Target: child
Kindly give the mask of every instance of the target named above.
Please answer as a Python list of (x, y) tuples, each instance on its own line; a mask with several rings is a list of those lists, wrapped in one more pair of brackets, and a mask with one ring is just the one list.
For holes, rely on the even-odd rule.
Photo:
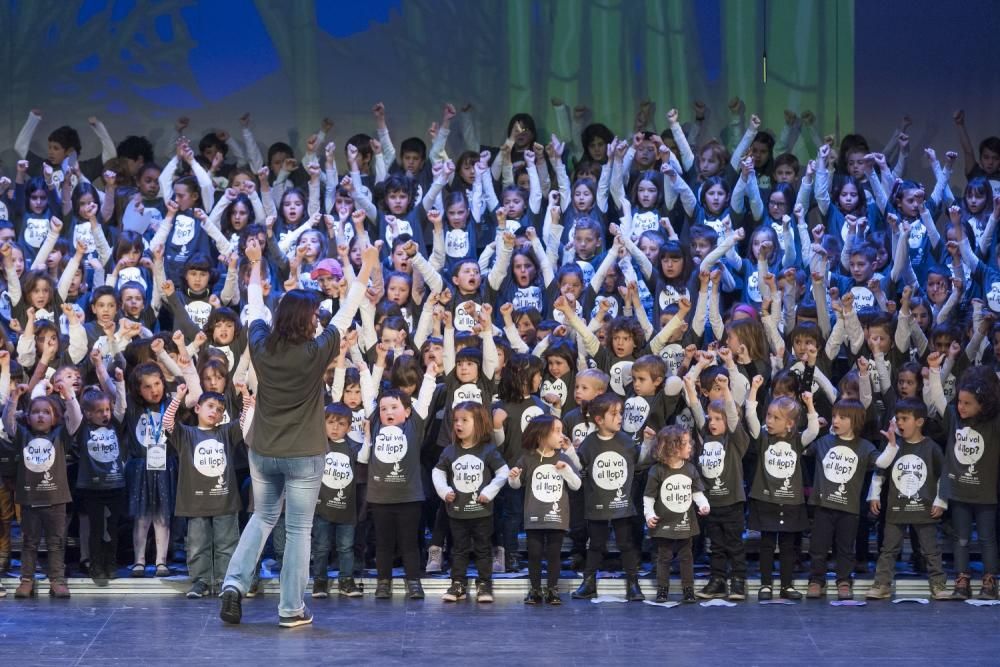
[[(941, 476), (944, 462), (940, 447), (921, 433), (927, 418), (927, 408), (921, 400), (906, 398), (896, 403), (895, 418), (891, 420), (888, 430), (881, 432), (888, 442), (886, 449), (892, 456), (888, 469), (890, 485), (883, 540), (873, 583), (866, 594), (866, 599), (885, 599), (891, 597), (895, 566), (907, 525), (915, 531), (928, 572), (931, 595), (936, 600), (948, 600), (950, 596), (946, 589), (946, 576), (943, 569), (941, 553), (937, 540), (937, 525), (948, 503), (939, 496)], [(881, 511), (880, 492), (883, 484), (882, 478), (876, 474), (873, 478), (868, 499), (871, 511), (876, 517)], [(902, 442), (898, 444), (897, 434), (902, 437)]]
[(772, 599), (774, 553), (776, 544), (780, 547), (781, 599), (800, 600), (803, 596), (793, 586), (798, 539), (809, 523), (803, 492), (801, 457), (803, 448), (814, 440), (819, 430), (819, 418), (814, 406), (811, 392), (803, 392), (800, 397), (807, 408), (808, 425), (804, 432), (798, 433), (800, 406), (794, 398), (783, 396), (774, 399), (766, 410), (766, 433), (762, 433), (757, 412), (757, 392), (764, 383), (763, 376), (755, 374), (745, 406), (746, 419), (751, 437), (759, 440), (759, 450), (756, 460), (756, 469), (750, 493), (751, 498), (749, 524), (750, 528), (761, 532), (759, 553), (760, 557), (761, 587), (758, 592), (758, 600), (764, 601)]
[(683, 602), (692, 603), (697, 601), (694, 589), (694, 572), (691, 539), (699, 534), (699, 525), (695, 515), (705, 517), (710, 511), (701, 476), (691, 462), (692, 448), (689, 431), (680, 425), (665, 426), (657, 435), (654, 458), (657, 462), (649, 473), (643, 498), (644, 514), (650, 535), (657, 546), (657, 587), (656, 602), (661, 603), (668, 601), (671, 562), (676, 554), (680, 562)]
[(312, 598), (324, 598), (328, 596), (328, 570), (332, 532), (335, 536), (338, 559), (338, 591), (340, 595), (351, 598), (361, 597), (363, 593), (353, 578), (355, 529), (357, 519), (356, 498), (356, 470), (358, 456), (361, 450), (370, 448), (370, 442), (366, 438), (363, 445), (348, 436), (352, 423), (353, 410), (343, 403), (333, 403), (325, 407), (325, 420), (328, 448), (322, 484), (317, 502), (312, 531), (312, 565), (314, 582)]
[(445, 448), (432, 473), (432, 480), (439, 497), (444, 501), (449, 520), (452, 542), (452, 584), (442, 598), (445, 602), (455, 602), (465, 598), (467, 586), (467, 572), (470, 549), (474, 552), (478, 576), (476, 600), (480, 603), (493, 602), (491, 541), (493, 530), (492, 501), (506, 483), (510, 470), (497, 448), (492, 444), (489, 412), (480, 402), (462, 401), (452, 407), (452, 427), (454, 442)]
[(239, 538), (238, 516), (241, 504), (235, 472), (230, 463), (237, 447), (243, 444), (243, 432), (241, 426), (252, 402), (249, 396), (244, 396), (242, 418), (222, 427), (221, 422), (225, 409), (225, 396), (211, 391), (202, 392), (193, 411), (197, 417), (197, 427), (175, 423), (176, 413), (188, 392), (186, 384), (179, 384), (162, 420), (162, 427), (178, 456), (178, 478), (176, 516), (188, 517), (185, 543), (188, 568), (192, 584), (185, 597), (196, 600), (209, 594), (222, 582)]
[(58, 388), (67, 410), (64, 423), (63, 411), (54, 398), (42, 395), (31, 399), (23, 423), (17, 423), (15, 413), (18, 400), (27, 390), (27, 385), (19, 385), (12, 390), (3, 412), (3, 426), (7, 434), (12, 434), (11, 441), (3, 444), (19, 451), (15, 500), (21, 507), (21, 528), (23, 536), (20, 583), (15, 592), (15, 598), (37, 597), (34, 576), (39, 543), (44, 532), (46, 538), (48, 575), (50, 582), (49, 595), (58, 598), (70, 598), (65, 572), (66, 510), (71, 498), (66, 466), (66, 455), (70, 447), (70, 436), (79, 428), (82, 418), (75, 393), (70, 385), (62, 384)]
[(614, 394), (606, 393), (589, 402), (585, 411), (596, 423), (597, 431), (587, 436), (578, 450), (582, 473), (586, 481), (584, 497), (589, 543), (583, 582), (571, 596), (575, 599), (589, 599), (597, 596), (597, 571), (606, 549), (610, 522), (615, 534), (615, 540), (620, 550), (626, 577), (626, 598), (630, 601), (641, 601), (645, 599), (639, 586), (638, 575), (639, 556), (632, 535), (632, 518), (635, 514), (635, 507), (632, 501), (632, 486), (639, 455), (637, 444), (622, 431), (623, 401)]
[(948, 442), (940, 495), (949, 505), (953, 524), (956, 580), (952, 598), (959, 600), (969, 599), (971, 595), (969, 560), (969, 545), (974, 520), (981, 548), (984, 572), (979, 598), (984, 599), (997, 599), (997, 548), (996, 527), (998, 469), (1000, 465), (1000, 415), (1000, 385), (993, 370), (988, 367), (974, 367), (964, 372), (958, 385), (958, 395), (953, 408), (947, 405), (941, 385), (942, 353), (935, 351), (928, 356), (929, 374), (929, 406), (945, 419)]
[[(859, 437), (865, 426), (865, 409), (861, 402), (851, 399), (842, 399), (833, 404), (831, 433), (807, 445), (804, 454), (815, 458), (814, 477), (814, 490), (809, 501), (815, 508), (810, 547), (811, 569), (807, 597), (813, 600), (825, 597), (827, 553), (835, 543), (838, 599), (849, 600), (853, 598), (852, 570), (854, 565), (853, 543), (856, 535), (860, 509), (860, 500), (865, 474), (876, 466), (876, 449), (870, 442)], [(882, 459), (884, 465), (892, 458)]]
[(531, 421), (525, 429), (522, 443), (523, 453), (510, 471), (509, 480), (511, 488), (518, 489), (525, 484), (524, 505), (525, 528), (527, 539), (530, 589), (524, 600), (524, 604), (535, 605), (543, 602), (541, 586), (541, 571), (543, 552), (547, 565), (547, 585), (544, 602), (551, 605), (560, 605), (562, 601), (557, 590), (560, 568), (561, 545), (564, 534), (569, 528), (569, 501), (565, 488), (580, 489), (581, 481), (574, 468), (578, 468), (578, 460), (571, 442), (563, 433), (560, 420), (549, 415), (542, 415)]

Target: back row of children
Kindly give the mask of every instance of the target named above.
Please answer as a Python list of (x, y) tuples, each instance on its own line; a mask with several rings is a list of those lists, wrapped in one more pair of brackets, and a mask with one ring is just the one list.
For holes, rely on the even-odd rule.
[[(264, 162), (247, 115), (240, 119), (243, 143), (221, 131), (209, 132), (195, 149), (183, 135), (162, 170), (143, 136), (124, 139), (101, 173), (84, 173), (77, 132), (65, 126), (50, 134), (48, 161), (33, 163), (26, 147), (42, 116), (34, 110), (16, 148), (24, 158), (2, 199), (9, 219), (0, 223), (4, 269), (5, 421), (2, 560), (9, 559), (10, 498), (21, 504), (27, 566), (45, 533), (52, 595), (68, 595), (61, 559), (67, 507), (87, 518), (86, 553), (96, 580), (114, 574), (118, 518), (126, 514), (133, 523), (134, 576), (145, 574), (148, 531), (153, 527), (157, 575), (166, 574), (172, 517), (188, 517), (186, 544), (194, 598), (213, 590), (235, 542), (243, 422), (251, 418), (255, 378), (245, 339), (246, 280), (251, 253), (265, 259), (265, 302), (272, 309), (286, 288), (315, 289), (327, 318), (345, 307), (358, 324), (330, 373), (327, 472), (317, 509), (314, 594), (325, 595), (330, 542), (337, 542), (340, 594), (356, 596), (368, 525), (374, 527), (378, 598), (390, 597), (393, 554), (402, 554), (408, 597), (420, 598), (420, 537), (431, 530), (428, 570), (440, 570), (444, 544), (451, 544), (453, 580), (447, 599), (465, 597), (468, 553), (476, 555), (479, 600), (491, 600), (491, 571), (518, 568), (518, 532), (527, 532), (531, 603), (558, 603), (559, 549), (568, 530), (585, 568), (577, 597), (592, 597), (610, 530), (621, 550), (629, 599), (639, 599), (638, 568), (644, 531), (657, 540), (658, 598), (667, 598), (670, 559), (681, 558), (682, 597), (746, 597), (745, 526), (761, 532), (762, 598), (773, 595), (773, 553), (781, 551), (779, 595), (795, 599), (792, 574), (799, 535), (810, 532), (810, 598), (825, 594), (827, 551), (835, 548), (838, 596), (851, 597), (855, 556), (867, 551), (871, 512), (885, 515), (884, 541), (871, 596), (885, 596), (903, 525), (915, 524), (935, 598), (946, 597), (935, 527), (946, 508), (956, 536), (954, 598), (970, 597), (969, 541), (975, 525), (984, 554), (981, 596), (996, 597), (996, 372), (1000, 276), (996, 264), (998, 138), (983, 141), (977, 161), (956, 113), (969, 181), (956, 200), (950, 184), (956, 154), (925, 151), (936, 176), (933, 189), (905, 179), (909, 145), (906, 118), (884, 153), (874, 153), (861, 135), (819, 140), (813, 114), (787, 114), (780, 133), (764, 131), (754, 115), (729, 146), (715, 139), (697, 143), (709, 111), (699, 104), (686, 128), (672, 109), (663, 134), (648, 131), (645, 110), (628, 142), (596, 122), (540, 145), (532, 117), (516, 114), (502, 146), (488, 151), (475, 140), (472, 113), (446, 105), (430, 149), (416, 137), (402, 142), (398, 161), (381, 103), (373, 108), (376, 137), (355, 133), (345, 144), (346, 172), (341, 178), (330, 122), (308, 139), (300, 162), (288, 144), (272, 144)], [(711, 544), (711, 580), (695, 595), (690, 539), (703, 530)], [(349, 283), (366, 276), (367, 294), (358, 306), (347, 299)], [(579, 126), (587, 112), (558, 106), (559, 123)], [(17, 594), (34, 595), (33, 568), (25, 568)], [(459, 124), (465, 150), (447, 153), (453, 124)], [(743, 106), (731, 104), (732, 127), (742, 126)]]

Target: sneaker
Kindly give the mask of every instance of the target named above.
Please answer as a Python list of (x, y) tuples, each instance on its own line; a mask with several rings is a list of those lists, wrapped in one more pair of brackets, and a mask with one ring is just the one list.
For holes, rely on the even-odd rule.
[(65, 599), (72, 597), (69, 589), (65, 581), (60, 581), (50, 583), (49, 593), (50, 597)]
[(492, 582), (480, 582), (477, 586), (476, 599), (477, 603), (490, 603), (494, 602), (494, 598), (492, 590)]
[(942, 601), (951, 599), (951, 594), (947, 590), (945, 585), (941, 584), (930, 585), (931, 596), (935, 600)]
[(555, 588), (547, 588), (545, 594), (545, 604), (552, 605), (561, 605), (562, 601), (557, 589)]
[(442, 571), (443, 553), (443, 549), (438, 546), (431, 546), (428, 550), (428, 556), (425, 568), (425, 572), (429, 574), (439, 573)]
[(329, 583), (327, 579), (314, 579), (313, 590), (312, 588), (311, 598), (322, 599), (328, 598), (329, 594), (328, 590), (329, 586)]
[(837, 582), (837, 590), (838, 600), (853, 600), (853, 586), (851, 582), (847, 581)]
[(363, 597), (363, 591), (356, 582), (353, 577), (345, 577), (338, 580), (338, 591), (339, 595), (351, 598)]
[(780, 598), (794, 601), (801, 600), (803, 596), (801, 592), (800, 592), (792, 586), (788, 586), (783, 588), (780, 592)]
[(773, 593), (772, 592), (772, 587), (764, 585), (760, 587), (758, 591), (758, 601), (768, 601), (772, 600)]
[(664, 603), (668, 601), (669, 597), (669, 586), (661, 586), (657, 588), (655, 602), (660, 603)]
[(252, 598), (258, 595), (260, 589), (261, 581), (259, 570), (255, 571), (252, 577), (250, 586), (247, 592), (245, 597)]
[(682, 602), (688, 604), (697, 602), (697, 597), (695, 594), (693, 587), (684, 587), (682, 591)]
[(189, 599), (199, 599), (205, 597), (210, 594), (210, 586), (200, 579), (193, 582), (191, 588), (187, 591), (186, 596)]
[(993, 574), (987, 573), (983, 575), (981, 585), (980, 591), (977, 597), (983, 600), (996, 600), (998, 597), (998, 586), (996, 578)]
[(874, 600), (881, 599), (888, 599), (892, 597), (892, 589), (890, 585), (874, 583), (868, 588), (865, 594), (865, 598)]
[(242, 616), (241, 599), (241, 595), (235, 587), (229, 586), (222, 589), (222, 601), (220, 611), (220, 617), (225, 623), (232, 624), (239, 624)]
[(392, 580), (377, 580), (376, 589), (374, 595), (375, 599), (391, 599), (392, 595)]
[(712, 577), (709, 581), (697, 594), (697, 598), (706, 599), (725, 598), (727, 595), (726, 583), (725, 579), (717, 577)]
[(302, 613), (296, 616), (290, 617), (279, 616), (279, 626), (285, 628), (292, 628), (313, 623), (313, 616), (308, 607), (304, 607)]
[(819, 599), (826, 596), (826, 582), (810, 582), (807, 589), (806, 598), (809, 599)]
[(956, 600), (966, 600), (970, 599), (972, 595), (971, 590), (971, 585), (970, 576), (966, 573), (959, 573), (956, 577), (954, 589), (951, 595), (951, 599)]
[(730, 582), (729, 591), (727, 599), (731, 601), (742, 601), (746, 599), (746, 583), (745, 579), (739, 578), (733, 578)]
[(446, 602), (456, 602), (466, 598), (466, 586), (463, 582), (457, 581), (452, 581), (451, 585), (443, 595), (442, 600)]
[(541, 604), (543, 600), (541, 590), (537, 588), (530, 588), (523, 601), (524, 604), (533, 605)]
[(411, 600), (421, 600), (426, 597), (419, 579), (406, 580), (407, 592), (407, 598)]
[(494, 550), (493, 565), (492, 569), (494, 573), (505, 573), (505, 551), (504, 547), (496, 547)]

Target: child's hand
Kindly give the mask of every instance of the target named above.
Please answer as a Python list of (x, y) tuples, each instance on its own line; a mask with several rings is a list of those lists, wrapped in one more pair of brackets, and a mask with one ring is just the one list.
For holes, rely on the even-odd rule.
[(943, 362), (944, 357), (941, 353), (937, 351), (933, 351), (928, 355), (927, 360), (928, 367), (932, 369), (940, 369)]
[(175, 286), (172, 280), (166, 280), (161, 286), (161, 291), (163, 295), (168, 297), (173, 295), (175, 292)]
[(153, 338), (150, 344), (150, 348), (154, 355), (157, 356), (164, 351), (165, 347), (164, 340), (161, 338)]
[(707, 506), (701, 507), (699, 507), (698, 511), (698, 515), (703, 517), (708, 515), (710, 512), (710, 507), (706, 505)]
[(568, 464), (564, 461), (559, 460), (555, 464), (556, 469), (561, 471), (562, 470), (566, 469)]
[(248, 260), (252, 262), (257, 262), (261, 260), (262, 254), (258, 239), (254, 236), (247, 237), (247, 240), (245, 250), (245, 254)]
[(186, 396), (188, 392), (188, 388), (185, 382), (177, 385), (175, 390), (176, 398), (180, 399), (182, 400)]
[(508, 479), (518, 479), (521, 473), (521, 469), (518, 467), (514, 467), (509, 470)]
[(751, 392), (754, 396), (763, 384), (764, 380), (762, 376), (758, 374), (759, 375), (755, 375), (751, 381)]
[(961, 352), (962, 348), (960, 343), (957, 341), (952, 341), (949, 347), (948, 352), (948, 356), (953, 360), (955, 360)]
[(856, 362), (859, 372), (860, 376), (867, 376), (869, 372), (870, 367), (868, 359), (862, 356), (859, 356)]
[(445, 496), (444, 500), (448, 503), (454, 502), (454, 501), (456, 497), (456, 493), (453, 491), (449, 491)]
[(875, 516), (879, 516), (881, 507), (880, 499), (875, 499), (870, 501), (869, 502), (869, 509), (871, 514)]
[(647, 526), (651, 529), (655, 529), (659, 521), (659, 518), (655, 516), (652, 516), (647, 519)]

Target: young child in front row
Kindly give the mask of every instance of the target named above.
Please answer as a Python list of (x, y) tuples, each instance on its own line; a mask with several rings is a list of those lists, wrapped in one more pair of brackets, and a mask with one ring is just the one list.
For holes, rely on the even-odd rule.
[[(692, 548), (692, 538), (700, 533), (697, 516), (706, 516), (711, 512), (701, 477), (691, 460), (692, 450), (690, 434), (682, 425), (669, 425), (656, 434), (654, 458), (657, 462), (649, 472), (643, 499), (644, 514), (650, 535), (657, 546), (657, 592), (655, 601), (659, 603), (668, 601), (671, 563), (675, 554), (680, 562), (683, 603), (693, 603), (697, 601), (694, 589), (694, 572)], [(653, 433), (647, 429), (647, 437)]]
[(329, 594), (328, 570), (332, 536), (334, 537), (338, 556), (338, 591), (341, 596), (356, 598), (364, 595), (353, 577), (355, 555), (354, 551), (355, 527), (357, 520), (356, 495), (356, 471), (359, 452), (370, 449), (370, 441), (366, 436), (362, 444), (348, 437), (352, 424), (353, 411), (346, 404), (338, 402), (325, 406), (325, 426), (328, 444), (324, 471), (312, 527), (312, 572), (314, 580), (312, 598), (326, 598)]
[(474, 401), (463, 401), (454, 405), (451, 410), (453, 443), (445, 448), (432, 472), (432, 481), (439, 497), (444, 501), (452, 538), (452, 583), (442, 598), (446, 602), (455, 602), (466, 598), (469, 551), (474, 553), (478, 576), (476, 601), (480, 603), (492, 602), (492, 555), (491, 542), (493, 531), (492, 501), (507, 481), (509, 469), (498, 449), (492, 442), (492, 430), (489, 412), (482, 404)]
[(861, 402), (850, 399), (842, 399), (833, 404), (831, 433), (807, 445), (804, 454), (815, 458), (814, 489), (809, 501), (815, 508), (810, 546), (811, 569), (807, 597), (813, 599), (824, 597), (826, 592), (827, 552), (835, 545), (838, 600), (853, 599), (852, 571), (854, 566), (854, 546), (860, 510), (860, 499), (866, 473), (874, 469), (877, 463), (887, 466), (891, 458), (877, 459), (877, 452), (873, 444), (857, 435), (864, 429), (866, 411)]
[(544, 598), (545, 604), (558, 605), (562, 602), (557, 589), (560, 572), (560, 560), (562, 539), (569, 526), (569, 502), (566, 487), (579, 490), (581, 481), (577, 473), (579, 462), (571, 441), (563, 433), (561, 421), (549, 415), (541, 415), (532, 420), (524, 431), (522, 441), (522, 454), (509, 474), (509, 485), (518, 490), (523, 484), (526, 488), (524, 495), (524, 524), (527, 540), (530, 589), (524, 600), (524, 604), (535, 605), (543, 601), (541, 586), (541, 572), (543, 553), (547, 564), (547, 586)]
[(50, 597), (70, 598), (65, 574), (66, 508), (71, 499), (66, 464), (66, 455), (70, 446), (70, 437), (79, 427), (82, 417), (73, 387), (64, 384), (58, 389), (66, 406), (66, 417), (56, 399), (48, 396), (39, 396), (31, 399), (21, 424), (15, 419), (18, 400), (27, 389), (24, 384), (12, 389), (3, 412), (3, 426), (10, 439), (0, 441), (8, 447), (13, 444), (18, 462), (15, 500), (21, 507), (21, 528), (23, 537), (20, 584), (15, 591), (15, 598), (37, 597), (34, 578), (39, 543), (44, 532), (46, 539)]
[[(936, 600), (950, 600), (950, 595), (946, 589), (946, 576), (943, 568), (941, 551), (937, 541), (937, 525), (948, 503), (940, 498), (939, 486), (944, 464), (944, 459), (940, 446), (922, 433), (927, 417), (927, 407), (921, 400), (903, 398), (896, 404), (895, 415), (883, 435), (887, 440), (886, 453), (891, 453), (892, 458), (883, 474), (888, 478), (889, 488), (884, 535), (873, 583), (864, 597), (871, 599), (891, 598), (895, 565), (907, 527), (915, 530), (927, 568), (931, 595)], [(884, 482), (879, 470), (873, 477), (868, 499), (871, 511), (876, 516), (881, 513), (880, 493)]]
[(237, 448), (244, 444), (242, 426), (253, 400), (244, 394), (242, 418), (220, 426), (225, 410), (225, 396), (214, 392), (202, 392), (194, 409), (198, 426), (188, 426), (176, 422), (176, 413), (188, 391), (186, 384), (180, 384), (163, 417), (163, 429), (178, 455), (178, 480), (176, 506), (176, 516), (188, 517), (185, 543), (188, 569), (192, 584), (186, 595), (191, 600), (209, 595), (215, 586), (221, 586), (232, 555), (239, 540), (238, 516), (241, 508), (238, 482), (231, 461)]
[(757, 411), (757, 394), (764, 381), (762, 376), (756, 375), (752, 380), (750, 392), (745, 404), (745, 414), (750, 436), (758, 441), (759, 452), (756, 458), (756, 469), (750, 492), (749, 528), (761, 532), (759, 551), (761, 582), (757, 600), (772, 600), (774, 554), (776, 545), (780, 547), (780, 598), (798, 601), (803, 596), (793, 586), (797, 551), (796, 540), (809, 525), (803, 490), (801, 457), (803, 449), (816, 438), (819, 428), (818, 415), (814, 406), (811, 392), (802, 392), (801, 399), (807, 408), (807, 428), (799, 435), (798, 428), (800, 405), (793, 397), (780, 396), (772, 400), (767, 409), (765, 422), (767, 431), (762, 434)]

